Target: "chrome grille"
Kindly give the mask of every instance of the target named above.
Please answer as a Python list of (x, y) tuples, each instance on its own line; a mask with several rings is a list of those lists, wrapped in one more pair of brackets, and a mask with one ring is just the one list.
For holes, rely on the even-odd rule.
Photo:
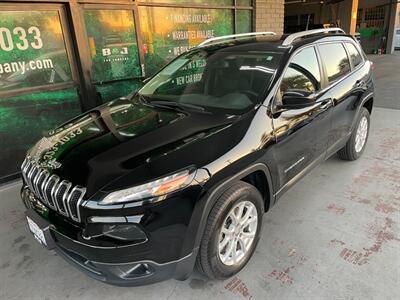
[(86, 192), (86, 188), (79, 186), (73, 186), (72, 183), (66, 180), (62, 180), (56, 175), (50, 175), (48, 171), (42, 168), (28, 157), (24, 161), (21, 167), (23, 177), (30, 190), (43, 204), (65, 216), (70, 218), (75, 221), (80, 222), (81, 220), (79, 208)]

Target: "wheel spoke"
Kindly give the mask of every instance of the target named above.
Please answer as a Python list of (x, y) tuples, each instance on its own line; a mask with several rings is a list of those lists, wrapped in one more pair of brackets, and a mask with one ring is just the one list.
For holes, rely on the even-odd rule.
[(230, 228), (223, 227), (221, 230), (221, 232), (225, 234), (227, 236), (231, 236), (234, 232), (234, 227), (232, 226), (228, 227)]
[(243, 211), (245, 206), (245, 202), (241, 202), (239, 205), (237, 214), (235, 214), (235, 215), (237, 219), (237, 220), (239, 224), (242, 219)]
[(230, 258), (230, 257), (233, 258), (232, 255), (233, 249), (234, 251), (235, 241), (230, 239), (229, 244), (223, 257), (225, 261), (226, 260)]
[(246, 212), (242, 219), (241, 220), (241, 225), (243, 225), (250, 217), (252, 213), (253, 209), (253, 207), (248, 207)]
[(238, 220), (236, 215), (235, 214), (233, 210), (228, 216), (228, 219), (229, 217), (232, 221), (233, 227), (234, 227), (238, 224)]
[(256, 237), (255, 236), (255, 232), (242, 232), (241, 234), (242, 238), (247, 239)]
[(255, 222), (257, 222), (257, 218), (258, 217), (254, 216), (250, 218), (245, 221), (243, 225), (243, 228), (245, 228), (249, 225)]
[(238, 241), (236, 239), (233, 244), (234, 246), (231, 251), (231, 256), (233, 260), (234, 263), (237, 263), (237, 245)]
[(229, 237), (225, 236), (223, 240), (222, 239), (222, 243), (221, 241), (219, 245), (219, 250), (220, 252), (224, 249), (231, 239)]
[(238, 242), (243, 253), (245, 253), (247, 249), (246, 248), (245, 243), (241, 237), (240, 239), (239, 237)]

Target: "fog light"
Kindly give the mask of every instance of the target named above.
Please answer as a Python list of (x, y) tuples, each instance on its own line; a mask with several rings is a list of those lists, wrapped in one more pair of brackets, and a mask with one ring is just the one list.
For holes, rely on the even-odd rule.
[(140, 263), (133, 266), (129, 265), (121, 265), (118, 267), (120, 275), (120, 277), (122, 277), (126, 279), (130, 279), (147, 276), (152, 274), (154, 273), (154, 269), (152, 267), (145, 263)]

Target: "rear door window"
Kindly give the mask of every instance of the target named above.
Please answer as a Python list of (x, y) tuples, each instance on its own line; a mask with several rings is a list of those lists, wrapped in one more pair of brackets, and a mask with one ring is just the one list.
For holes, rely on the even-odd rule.
[(341, 43), (331, 43), (327, 44), (323, 44), (318, 47), (320, 47), (321, 57), (326, 69), (327, 74), (329, 83), (335, 82), (347, 75), (351, 70), (350, 63), (346, 51)]
[(363, 60), (361, 56), (361, 55), (357, 49), (353, 44), (349, 43), (345, 43), (354, 67), (356, 67), (361, 64)]

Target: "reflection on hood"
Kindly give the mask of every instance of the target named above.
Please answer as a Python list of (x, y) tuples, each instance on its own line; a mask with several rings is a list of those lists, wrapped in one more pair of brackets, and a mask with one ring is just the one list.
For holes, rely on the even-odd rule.
[(206, 114), (155, 107), (129, 100), (119, 99), (91, 111), (67, 123), (52, 131), (32, 148), (29, 154), (45, 168), (64, 179), (88, 188), (88, 193), (94, 192), (105, 186), (110, 186), (117, 179), (127, 185), (146, 181), (189, 166), (201, 166), (216, 158), (234, 146), (244, 134), (247, 126), (244, 118), (213, 114)]

